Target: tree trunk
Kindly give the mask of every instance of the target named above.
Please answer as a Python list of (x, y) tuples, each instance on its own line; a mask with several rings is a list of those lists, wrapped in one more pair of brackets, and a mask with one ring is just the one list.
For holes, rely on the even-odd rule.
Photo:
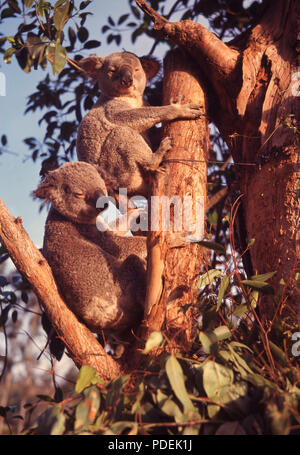
[[(243, 199), (244, 224), (247, 240), (254, 238), (255, 242), (250, 251), (253, 272), (261, 273), (276, 271), (276, 275), (272, 279), (272, 284), (277, 288), (282, 277), (287, 285), (285, 291), (288, 298), (285, 308), (294, 319), (300, 318), (299, 301), (295, 276), (299, 259), (296, 242), (299, 237), (299, 200), (297, 196), (297, 169), (299, 165), (300, 110), (297, 69), (300, 61), (300, 2), (296, 0), (278, 0), (266, 11), (259, 24), (226, 45), (204, 27), (191, 21), (171, 23), (150, 8), (144, 0), (135, 1), (155, 22), (154, 28), (185, 49), (197, 63), (200, 71), (205, 80), (205, 85), (211, 117), (229, 146), (236, 164), (237, 174)], [(266, 321), (273, 317), (274, 311), (269, 297), (264, 297), (261, 309)], [(274, 310), (282, 311), (282, 305)]]
[(105, 351), (85, 325), (79, 322), (74, 314), (66, 305), (60, 296), (50, 268), (46, 260), (34, 245), (24, 229), (20, 218), (15, 219), (0, 199), (0, 238), (1, 242), (6, 248), (15, 265), (21, 274), (26, 278), (45, 309), (58, 335), (66, 345), (69, 353), (75, 364), (79, 367), (83, 365), (89, 365), (95, 368), (99, 377), (105, 380), (110, 380), (122, 374), (120, 366)]
[[(195, 231), (192, 225), (198, 216), (198, 240), (202, 240), (206, 199), (207, 168), (206, 164), (208, 148), (208, 129), (206, 115), (206, 103), (203, 92), (196, 74), (195, 68), (186, 54), (180, 50), (174, 50), (168, 54), (165, 60), (163, 96), (163, 104), (167, 104), (181, 96), (185, 103), (194, 103), (203, 106), (203, 115), (199, 120), (185, 121), (174, 121), (164, 126), (164, 136), (172, 138), (173, 145), (171, 150), (165, 158), (165, 175), (159, 175), (153, 185), (151, 203), (151, 211), (152, 221), (161, 221), (155, 230), (151, 229), (148, 235), (148, 253), (149, 257), (148, 268), (148, 290), (146, 300), (144, 338), (147, 339), (151, 332), (163, 330), (172, 344), (171, 349), (189, 350), (192, 336), (193, 314), (193, 304), (196, 300), (195, 287), (195, 280), (200, 274), (203, 261), (202, 248), (195, 243), (183, 240), (185, 233), (190, 230)], [(153, 195), (160, 201), (167, 197), (169, 202), (175, 195), (176, 201), (169, 212), (168, 208), (161, 203), (162, 209), (160, 216), (155, 216), (155, 207)], [(188, 204), (183, 206), (182, 213), (178, 208), (177, 202), (183, 202), (188, 196), (192, 202), (190, 216), (188, 216)], [(164, 229), (164, 217), (168, 218), (170, 212), (170, 232)], [(182, 222), (182, 227), (178, 226), (177, 222)]]

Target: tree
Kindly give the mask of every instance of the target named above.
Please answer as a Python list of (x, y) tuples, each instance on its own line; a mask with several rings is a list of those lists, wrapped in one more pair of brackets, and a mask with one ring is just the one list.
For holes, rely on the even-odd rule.
[[(240, 164), (239, 173), (240, 190), (244, 196), (242, 203), (243, 209), (245, 240), (255, 239), (255, 243), (251, 249), (250, 274), (276, 271), (273, 282), (276, 287), (283, 278), (289, 290), (288, 306), (293, 318), (299, 317), (299, 311), (296, 278), (297, 262), (299, 258), (296, 246), (298, 231), (299, 209), (297, 193), (297, 168), (299, 156), (299, 103), (297, 97), (293, 96), (294, 77), (297, 67), (297, 40), (299, 36), (299, 18), (300, 8), (299, 3), (278, 1), (266, 11), (257, 25), (225, 45), (203, 26), (187, 20), (175, 23), (170, 23), (152, 10), (145, 1), (137, 0), (137, 4), (155, 21), (155, 29), (187, 51), (198, 64), (201, 72), (206, 81), (211, 116), (231, 150), (235, 162)], [(261, 312), (269, 319), (274, 308), (267, 309), (268, 298), (262, 303)], [(284, 186), (285, 190), (277, 193), (275, 188)], [(263, 224), (260, 215), (264, 220)]]
[[(295, 0), (254, 3), (245, 9), (240, 1), (195, 2), (192, 9), (189, 1), (176, 1), (168, 14), (163, 18), (161, 1), (150, 1), (152, 8), (143, 0), (128, 1), (136, 23), (126, 14), (116, 22), (110, 17), (103, 33), (109, 32), (108, 40), (120, 43), (121, 37), (117, 27), (127, 22), (135, 41), (142, 32), (155, 39), (153, 52), (161, 39), (174, 43), (182, 49), (170, 52), (166, 60), (163, 94), (164, 103), (178, 93), (178, 85), (184, 81), (181, 88), (186, 96), (203, 103), (205, 115), (207, 106), (209, 116), (220, 132), (221, 138), (211, 138), (221, 146), (217, 151), (222, 160), (207, 159), (208, 139), (206, 116), (193, 125), (189, 122), (166, 126), (164, 133), (175, 137), (175, 146), (167, 164), (169, 180), (159, 179), (153, 183), (153, 194), (173, 196), (175, 186), (183, 182), (182, 191), (190, 184), (206, 198), (206, 164), (211, 161), (210, 175), (213, 179), (212, 194), (217, 198), (217, 205), (208, 215), (208, 222), (218, 242), (230, 233), (231, 246), (234, 247), (233, 228), (235, 217), (238, 212), (240, 249), (244, 260), (246, 276), (242, 275), (233, 253), (234, 282), (229, 286), (230, 278), (214, 268), (205, 273), (197, 284), (199, 288), (208, 283), (214, 291), (214, 280), (219, 279), (220, 289), (215, 307), (209, 307), (209, 292), (205, 305), (196, 306), (199, 313), (193, 314), (190, 299), (194, 291), (195, 277), (199, 278), (204, 261), (202, 247), (211, 247), (215, 252), (212, 261), (214, 266), (221, 263), (218, 254), (226, 255), (226, 249), (217, 243), (205, 242), (178, 251), (168, 244), (168, 236), (160, 232), (149, 234), (150, 274), (145, 319), (145, 339), (155, 330), (163, 329), (169, 348), (187, 353), (195, 336), (192, 332), (192, 320), (203, 313), (204, 329), (199, 336), (202, 345), (210, 355), (216, 355), (216, 345), (223, 335), (214, 330), (217, 312), (224, 321), (227, 315), (225, 306), (220, 310), (223, 298), (235, 285), (240, 287), (240, 303), (246, 302), (246, 311), (250, 309), (257, 324), (270, 368), (270, 379), (276, 377), (273, 354), (281, 355), (269, 339), (270, 331), (278, 332), (278, 315), (289, 316), (280, 322), (284, 329), (292, 330), (299, 315), (296, 281), (296, 269), (297, 255), (295, 245), (298, 223), (296, 179), (299, 145), (299, 99), (294, 95), (297, 78), (297, 40), (299, 36), (299, 6)], [(39, 143), (32, 137), (26, 141), (36, 160), (39, 155), (43, 158), (43, 171), (56, 166), (61, 159), (71, 159), (75, 144), (76, 121), (61, 120), (59, 113), (75, 114), (78, 122), (81, 118), (81, 100), (84, 96), (84, 109), (91, 107), (96, 88), (82, 83), (78, 85), (77, 56), (72, 61), (65, 51), (72, 52), (77, 36), (88, 50), (100, 43), (89, 39), (84, 25), (87, 15), (82, 12), (90, 2), (82, 2), (77, 11), (73, 2), (57, 1), (54, 9), (45, 2), (35, 2), (31, 13), (33, 20), (32, 24), (23, 26), (11, 40), (12, 46), (4, 52), (6, 61), (16, 52), (22, 68), (29, 70), (32, 65), (45, 65), (45, 57), (51, 62), (54, 73), (60, 73), (53, 83), (48, 76), (29, 100), (28, 111), (47, 105), (55, 108), (45, 114), (42, 120), (48, 124), (44, 144), (48, 152), (40, 154)], [(233, 207), (229, 225), (228, 218), (224, 220), (225, 193), (220, 187), (224, 170), (233, 198), (235, 189), (231, 184), (232, 173), (226, 169), (229, 154), (233, 156), (240, 195)], [(93, 349), (112, 367), (96, 364), (97, 373), (107, 380), (126, 371), (94, 344)], [(82, 21), (77, 34), (69, 28), (68, 33), (70, 44), (66, 50), (63, 46), (63, 26), (74, 13)], [(45, 294), (39, 292), (40, 282), (35, 282), (35, 289), (48, 310), (56, 328), (65, 340), (67, 330), (50, 310), (51, 303)], [(187, 160), (202, 162), (200, 176), (181, 166), (184, 160), (181, 151), (184, 147), (189, 149)], [(219, 38), (194, 20), (200, 12), (208, 17)], [(66, 85), (76, 84), (75, 99), (62, 102)], [(169, 22), (170, 17), (183, 5), (185, 9), (181, 22)], [(167, 375), (178, 400), (191, 411), (190, 406)], [(9, 2), (8, 15), (17, 12), (17, 2)], [(146, 352), (158, 344), (156, 340), (146, 346)], [(55, 288), (49, 270), (44, 283), (49, 279), (51, 286)], [(250, 340), (255, 332), (250, 331), (242, 340)], [(148, 94), (150, 101), (157, 93), (157, 88)], [(23, 32), (28, 33), (25, 46), (21, 36)], [(263, 229), (258, 214), (265, 216)], [(37, 269), (46, 267), (36, 259)], [(134, 3), (146, 13), (143, 18)], [(24, 1), (25, 6), (32, 7), (33, 1)], [(252, 385), (257, 385), (254, 377), (248, 378)], [(151, 28), (149, 17), (154, 20), (154, 32)], [(191, 131), (192, 141), (187, 140), (187, 131)], [(172, 364), (175, 372), (181, 375), (177, 365)], [(221, 39), (225, 37), (233, 39), (225, 44)], [(275, 296), (269, 293), (278, 287), (279, 291)], [(184, 273), (192, 258), (193, 266)], [(181, 257), (183, 269), (176, 265)], [(83, 357), (79, 355), (79, 364), (84, 364)], [(2, 232), (3, 243), (9, 245)], [(201, 141), (201, 150), (194, 143)], [(73, 66), (65, 68), (66, 60)], [(258, 304), (260, 317), (254, 309)], [(55, 294), (52, 303), (58, 304)], [(162, 294), (162, 266), (164, 278)], [(61, 306), (63, 315), (67, 308)], [(166, 368), (169, 373), (171, 360)], [(269, 278), (273, 287), (266, 283)], [(264, 291), (258, 298), (258, 291)], [(77, 327), (75, 319), (72, 327)], [(280, 17), (284, 26), (282, 31)]]

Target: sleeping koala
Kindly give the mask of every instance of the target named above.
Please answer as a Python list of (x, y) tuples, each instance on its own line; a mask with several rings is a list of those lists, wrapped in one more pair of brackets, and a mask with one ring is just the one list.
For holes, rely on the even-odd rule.
[(107, 194), (106, 187), (96, 168), (90, 164), (82, 162), (65, 163), (58, 169), (48, 173), (33, 195), (51, 203), (51, 208), (46, 222), (43, 249), (43, 253), (51, 268), (61, 294), (72, 311), (94, 332), (99, 333), (102, 329), (121, 337), (135, 327), (142, 319), (146, 284), (145, 262), (146, 254), (146, 239), (142, 237), (120, 237), (111, 232), (99, 232), (96, 227), (96, 218), (100, 211), (96, 209), (96, 202), (98, 198)]
[[(130, 52), (118, 52), (105, 57), (90, 56), (78, 62), (88, 76), (92, 77), (97, 83), (102, 93), (95, 105), (83, 119), (80, 124), (77, 137), (77, 159), (99, 165), (101, 174), (104, 179), (111, 187), (114, 193), (118, 192), (119, 188), (126, 188), (129, 196), (136, 195), (148, 197), (149, 185), (146, 178), (149, 171), (157, 171), (165, 154), (171, 147), (171, 142), (169, 138), (164, 139), (156, 152), (152, 153), (147, 136), (147, 130), (161, 122), (179, 119), (197, 119), (201, 114), (201, 106), (193, 104), (184, 104), (174, 103), (169, 105), (153, 107), (147, 106), (143, 97), (146, 84), (159, 71), (159, 65), (154, 59), (146, 57), (139, 58)], [(110, 177), (113, 177), (113, 184), (110, 184)]]

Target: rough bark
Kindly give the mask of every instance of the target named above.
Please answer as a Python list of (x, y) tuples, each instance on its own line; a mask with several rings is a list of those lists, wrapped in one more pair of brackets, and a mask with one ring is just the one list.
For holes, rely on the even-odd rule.
[(1, 242), (6, 248), (15, 265), (19, 271), (28, 281), (31, 285), (33, 290), (39, 299), (48, 315), (58, 335), (66, 345), (69, 353), (77, 366), (89, 365), (95, 368), (99, 377), (105, 380), (110, 380), (122, 374), (121, 368), (105, 351), (85, 325), (81, 323), (63, 301), (59, 293), (50, 268), (46, 260), (33, 243), (24, 229), (20, 218), (14, 218), (0, 199), (0, 238)]
[[(196, 74), (195, 68), (186, 54), (180, 50), (174, 50), (168, 54), (165, 60), (163, 96), (163, 103), (168, 104), (178, 96), (183, 97), (183, 103), (195, 103), (203, 106), (203, 115), (199, 120), (185, 121), (174, 121), (164, 126), (164, 135), (172, 138), (173, 144), (172, 149), (165, 158), (165, 174), (160, 176), (155, 180), (151, 194), (160, 198), (167, 196), (170, 200), (173, 196), (179, 196), (182, 202), (185, 196), (191, 196), (193, 203), (192, 210), (193, 222), (195, 222), (196, 211), (200, 209), (196, 204), (197, 196), (206, 205), (206, 190), (207, 168), (206, 163), (208, 147), (208, 129), (206, 115), (206, 103), (203, 91)], [(162, 218), (158, 230), (148, 232), (149, 273), (148, 280), (148, 290), (146, 299), (144, 337), (147, 339), (151, 332), (162, 329), (172, 342), (173, 350), (180, 345), (181, 352), (189, 348), (192, 335), (193, 316), (192, 305), (196, 298), (195, 291), (195, 280), (199, 275), (203, 261), (202, 248), (195, 243), (184, 243), (183, 248), (175, 247), (181, 242), (179, 233), (174, 239), (174, 232), (163, 231)], [(171, 227), (178, 221), (178, 213), (175, 207), (171, 212)], [(205, 208), (203, 204), (202, 222), (204, 224)], [(183, 310), (184, 305), (191, 305), (188, 309)], [(152, 217), (154, 207), (152, 204)], [(182, 227), (188, 228), (188, 224)]]
[[(175, 43), (186, 49), (198, 65), (199, 71), (205, 79), (205, 84), (211, 118), (217, 126), (230, 148), (235, 162), (246, 164), (236, 166), (240, 190), (244, 194), (243, 201), (244, 223), (247, 240), (255, 237), (255, 242), (250, 251), (253, 270), (259, 273), (277, 271), (272, 283), (277, 288), (282, 277), (288, 285), (286, 292), (289, 294), (289, 307), (294, 318), (299, 309), (295, 273), (298, 265), (299, 270), (299, 251), (296, 245), (299, 228), (299, 206), (297, 196), (297, 187), (299, 159), (300, 113), (299, 96), (294, 96), (292, 75), (296, 73), (299, 66), (300, 16), (300, 3), (296, 0), (276, 0), (265, 13), (258, 25), (226, 45), (202, 26), (191, 21), (170, 23), (151, 10), (144, 0), (136, 0), (137, 4), (155, 21), (154, 27)], [(273, 313), (268, 304), (268, 296), (263, 301), (262, 311), (268, 319)]]

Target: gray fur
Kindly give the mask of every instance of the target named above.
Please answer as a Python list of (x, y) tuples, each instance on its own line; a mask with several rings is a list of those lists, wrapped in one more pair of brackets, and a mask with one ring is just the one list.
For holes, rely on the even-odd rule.
[(107, 194), (104, 182), (94, 166), (83, 162), (65, 163), (56, 170), (49, 173), (34, 193), (35, 196), (51, 203), (51, 208), (46, 222), (43, 249), (43, 253), (51, 268), (60, 291), (67, 304), (78, 317), (95, 333), (103, 329), (121, 336), (123, 332), (135, 327), (142, 318), (146, 283), (145, 273), (146, 241), (144, 237), (119, 237), (111, 232), (99, 232), (96, 227), (96, 218), (99, 212), (95, 207), (98, 197)]
[(112, 54), (104, 58), (93, 56), (81, 60), (80, 64), (87, 74), (98, 82), (101, 94), (95, 105), (80, 123), (77, 139), (77, 152), (79, 160), (99, 165), (104, 180), (109, 184), (109, 178), (113, 177), (112, 189), (115, 193), (120, 188), (126, 188), (129, 195), (137, 194), (148, 197), (148, 185), (145, 179), (147, 172), (157, 170), (165, 154), (171, 147), (170, 139), (166, 138), (154, 154), (151, 149), (147, 137), (147, 130), (161, 122), (179, 119), (197, 119), (201, 114), (201, 106), (193, 104), (180, 104), (175, 102), (169, 105), (156, 107), (147, 106), (143, 96), (147, 80), (151, 79), (159, 69), (158, 63), (153, 59), (144, 57), (140, 59), (130, 52), (121, 52)]

